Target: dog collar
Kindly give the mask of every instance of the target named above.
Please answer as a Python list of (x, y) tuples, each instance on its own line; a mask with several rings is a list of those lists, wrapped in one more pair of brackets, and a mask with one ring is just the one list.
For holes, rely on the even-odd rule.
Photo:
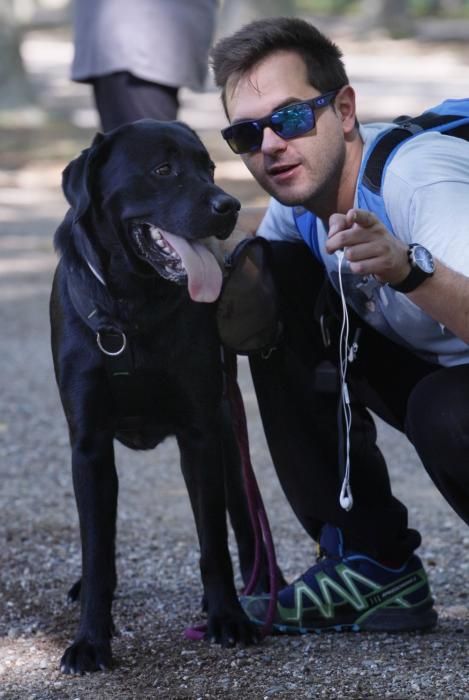
[(93, 266), (89, 261), (89, 260), (85, 258), (85, 260), (89, 268), (93, 274), (103, 286), (106, 286), (106, 283), (102, 277)]

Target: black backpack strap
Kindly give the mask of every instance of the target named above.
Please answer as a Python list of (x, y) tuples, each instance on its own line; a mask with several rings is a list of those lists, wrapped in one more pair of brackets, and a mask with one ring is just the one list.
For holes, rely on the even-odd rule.
[[(397, 126), (389, 131), (378, 141), (368, 159), (364, 172), (362, 181), (364, 186), (374, 193), (380, 194), (384, 169), (389, 156), (396, 147), (409, 138), (424, 131), (441, 127), (461, 119), (461, 115), (442, 115), (429, 111), (417, 117), (412, 118), (406, 117), (400, 117), (397, 121)], [(444, 130), (444, 134), (455, 136), (469, 140), (469, 125), (465, 124), (454, 129), (449, 128)]]

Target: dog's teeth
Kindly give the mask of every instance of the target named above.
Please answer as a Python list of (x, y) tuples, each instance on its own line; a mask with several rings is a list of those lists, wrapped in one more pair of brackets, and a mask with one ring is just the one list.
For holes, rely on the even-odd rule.
[(163, 252), (164, 252), (168, 254), (172, 253), (171, 252), (171, 249), (169, 247), (165, 246), (164, 248), (163, 246)]
[(156, 240), (157, 245), (161, 248), (165, 248), (167, 247), (165, 241), (160, 238)]
[(151, 236), (153, 240), (157, 241), (161, 239), (161, 235), (157, 229), (152, 228), (151, 231)]

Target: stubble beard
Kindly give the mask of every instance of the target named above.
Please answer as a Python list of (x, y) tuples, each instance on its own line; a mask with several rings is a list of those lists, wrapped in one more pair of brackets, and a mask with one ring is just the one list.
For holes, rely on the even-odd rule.
[[(337, 150), (335, 154), (328, 154), (328, 159), (324, 169), (324, 174), (320, 182), (314, 182), (313, 173), (309, 182), (299, 188), (292, 187), (290, 191), (287, 187), (279, 187), (271, 186), (269, 182), (260, 182), (261, 186), (273, 197), (285, 206), (301, 206), (316, 214), (319, 218), (328, 219), (331, 214), (337, 211), (338, 194), (345, 162), (345, 147), (341, 143), (342, 147)], [(309, 178), (307, 169), (304, 177)]]
[(338, 149), (335, 154), (329, 155), (327, 166), (324, 175), (319, 183), (312, 187), (300, 204), (323, 220), (327, 220), (329, 216), (337, 211), (340, 186), (344, 169), (346, 152), (345, 146)]

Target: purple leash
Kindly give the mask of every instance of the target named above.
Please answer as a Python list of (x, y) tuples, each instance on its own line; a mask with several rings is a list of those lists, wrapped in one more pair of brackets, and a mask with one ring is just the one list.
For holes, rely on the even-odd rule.
[[(260, 576), (263, 544), (266, 550), (269, 576), (270, 598), (266, 618), (261, 630), (262, 638), (272, 633), (272, 626), (277, 604), (278, 584), (278, 570), (274, 544), (270, 527), (250, 457), (249, 443), (246, 416), (242, 397), (237, 380), (237, 370), (236, 355), (224, 350), (224, 358), (227, 396), (232, 410), (234, 428), (240, 453), (244, 485), (247, 498), (249, 511), (255, 539), (255, 554), (253, 567), (250, 579), (243, 592), (244, 595), (252, 595)], [(185, 629), (185, 637), (194, 640), (202, 640), (207, 630), (205, 623)]]

